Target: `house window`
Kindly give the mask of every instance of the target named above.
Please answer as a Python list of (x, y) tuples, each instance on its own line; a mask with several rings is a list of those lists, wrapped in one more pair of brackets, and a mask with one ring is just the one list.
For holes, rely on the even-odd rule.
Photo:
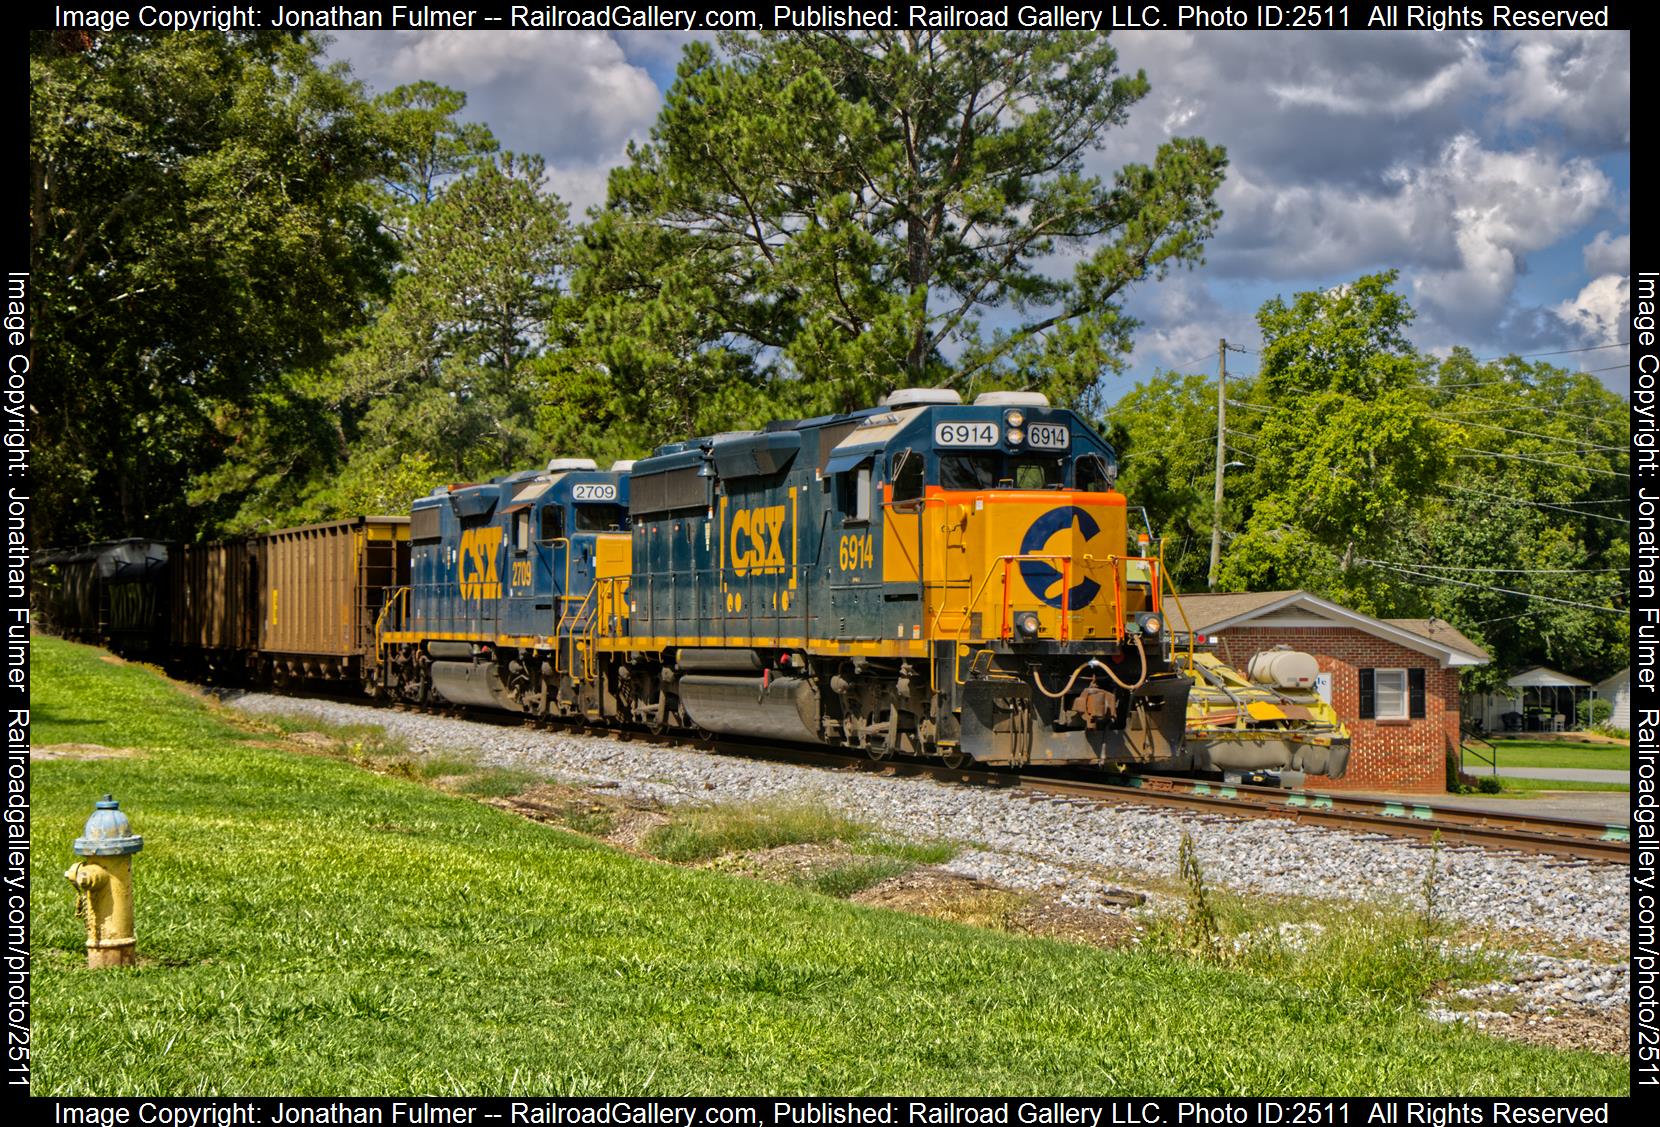
[(1379, 719), (1407, 719), (1407, 671), (1403, 669), (1379, 669), (1374, 671), (1374, 680), (1376, 707), (1375, 716)]
[(1401, 720), (1424, 718), (1426, 714), (1426, 678), (1424, 669), (1359, 669), (1359, 715), (1360, 719)]

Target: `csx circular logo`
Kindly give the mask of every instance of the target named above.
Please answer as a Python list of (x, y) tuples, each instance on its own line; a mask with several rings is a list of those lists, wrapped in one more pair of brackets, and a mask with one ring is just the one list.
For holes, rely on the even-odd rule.
[[(1084, 540), (1093, 539), (1100, 531), (1099, 523), (1084, 509), (1073, 505), (1050, 510), (1039, 517), (1028, 529), (1021, 543), (1021, 554), (1070, 554), (1070, 544), (1067, 552), (1048, 553), (1045, 548), (1057, 533), (1069, 531), (1075, 523)], [(1020, 573), (1032, 594), (1046, 604), (1058, 608), (1062, 606), (1062, 571), (1047, 560), (1023, 560), (1020, 564)], [(1100, 584), (1087, 576), (1073, 585), (1065, 601), (1070, 610), (1078, 610), (1088, 605), (1101, 591)]]

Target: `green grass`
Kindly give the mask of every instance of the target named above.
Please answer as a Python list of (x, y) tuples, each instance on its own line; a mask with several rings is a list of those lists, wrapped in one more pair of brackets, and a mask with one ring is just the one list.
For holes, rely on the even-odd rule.
[(841, 864), (798, 883), (827, 896), (845, 899), (890, 878), (906, 872), (914, 867), (910, 862), (889, 858), (878, 858)]
[(1502, 790), (1499, 797), (1511, 794), (1520, 797), (1536, 797), (1539, 792), (1564, 791), (1616, 792), (1629, 792), (1629, 785), (1616, 783), (1606, 783), (1576, 780), (1551, 780), (1523, 778), (1500, 776)]
[[(1607, 770), (1630, 770), (1630, 747), (1625, 745), (1564, 743), (1551, 741), (1499, 740), (1495, 742), (1498, 766), (1525, 768), (1577, 768)], [(1466, 770), (1477, 775), (1486, 764), (1472, 757), (1466, 757)], [(1481, 754), (1488, 755), (1487, 748), (1480, 748)]]
[(520, 794), (541, 782), (545, 782), (545, 777), (535, 772), (523, 769), (496, 767), (484, 767), (462, 780), (456, 788), (464, 793), (485, 797), (508, 797)]
[[(367, 771), (341, 757), (276, 750), (144, 669), (101, 662), (97, 651), (37, 637), (33, 651), (35, 741), (145, 748), (126, 758), (41, 760), (32, 767), (33, 1092), (56, 1095), (906, 1092), (1585, 1094), (1629, 1091), (1627, 1059), (1522, 1046), (1426, 1021), (1411, 994), (1417, 982), (1368, 955), (1326, 960), (1336, 971), (1200, 965), (1153, 946), (1123, 953), (988, 932), (844, 903), (806, 890), (639, 859), (418, 781)], [(113, 791), (146, 841), (135, 862), (141, 967), (88, 973), (73, 898), (61, 876), (70, 842), (102, 792)]]

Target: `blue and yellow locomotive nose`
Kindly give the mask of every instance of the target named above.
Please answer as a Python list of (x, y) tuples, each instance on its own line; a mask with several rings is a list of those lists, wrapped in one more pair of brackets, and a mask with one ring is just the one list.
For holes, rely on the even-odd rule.
[[(979, 580), (962, 609), (968, 612), (968, 633), (976, 640), (1001, 638), (1016, 642), (1122, 637), (1124, 612), (1125, 501), (1122, 493), (1039, 492), (1018, 490), (960, 495), (941, 490), (941, 502), (963, 530), (960, 545), (952, 543), (952, 520), (946, 519), (940, 537), (942, 554), (963, 556), (962, 569)], [(960, 594), (962, 587), (946, 587), (949, 594)]]

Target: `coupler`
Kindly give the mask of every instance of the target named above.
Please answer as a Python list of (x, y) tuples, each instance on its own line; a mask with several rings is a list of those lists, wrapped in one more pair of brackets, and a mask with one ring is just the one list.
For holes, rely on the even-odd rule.
[(80, 859), (63, 874), (77, 890), (77, 914), (84, 918), (87, 928), (87, 964), (90, 969), (136, 964), (131, 857), (142, 848), (143, 838), (132, 833), (131, 823), (110, 794), (105, 795), (85, 824), (82, 836), (74, 841), (73, 851)]

